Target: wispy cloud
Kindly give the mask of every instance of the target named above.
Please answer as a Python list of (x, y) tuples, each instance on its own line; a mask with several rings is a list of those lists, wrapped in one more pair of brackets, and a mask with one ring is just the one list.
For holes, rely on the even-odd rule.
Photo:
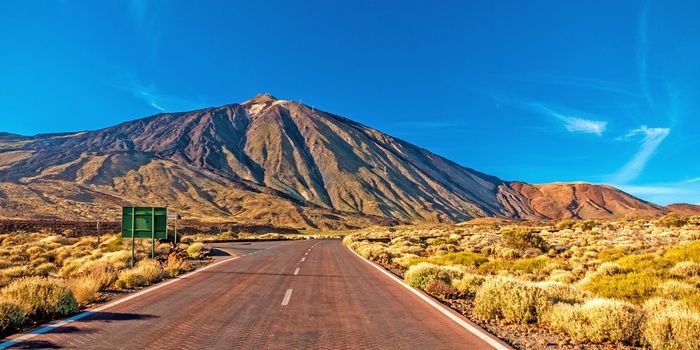
[(615, 181), (619, 183), (626, 183), (638, 177), (643, 171), (647, 163), (661, 143), (666, 138), (670, 132), (670, 128), (649, 128), (643, 125), (640, 129), (631, 130), (626, 136), (617, 139), (620, 140), (630, 140), (639, 135), (643, 135), (640, 148), (633, 158), (619, 170), (615, 177)]
[(563, 123), (565, 128), (570, 132), (575, 132), (596, 134), (600, 137), (605, 130), (608, 122), (604, 121), (593, 120), (586, 113), (567, 108), (555, 107), (534, 102), (529, 104), (529, 107), (539, 113), (547, 116), (556, 118)]
[(162, 93), (154, 84), (143, 84), (132, 76), (128, 76), (121, 81), (113, 85), (118, 88), (130, 92), (136, 98), (142, 101), (152, 107), (161, 112), (168, 112), (190, 110), (200, 108), (205, 105), (204, 101), (195, 102), (185, 99), (176, 97)]
[(700, 182), (700, 177), (695, 178), (690, 180), (685, 181), (685, 183), (691, 183)]

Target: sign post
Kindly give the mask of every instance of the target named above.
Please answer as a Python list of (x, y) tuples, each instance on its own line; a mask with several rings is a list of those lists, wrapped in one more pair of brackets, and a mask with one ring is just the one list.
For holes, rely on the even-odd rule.
[(163, 207), (123, 207), (122, 212), (122, 238), (131, 238), (132, 242), (132, 247), (131, 267), (134, 268), (135, 258), (135, 238), (152, 238), (152, 258), (155, 258), (155, 239), (167, 239), (167, 208)]

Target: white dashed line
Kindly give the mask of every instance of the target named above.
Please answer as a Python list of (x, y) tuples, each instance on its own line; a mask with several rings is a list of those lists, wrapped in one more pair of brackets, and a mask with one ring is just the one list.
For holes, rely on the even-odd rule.
[(296, 268), (296, 271), (295, 269), (294, 274), (295, 276), (298, 275), (298, 274), (300, 270), (300, 268)]
[(304, 262), (306, 258), (305, 257), (301, 259), (301, 262)]
[(283, 306), (289, 305), (287, 304), (289, 303), (292, 293), (293, 289), (288, 289), (285, 294), (284, 298), (281, 304)]

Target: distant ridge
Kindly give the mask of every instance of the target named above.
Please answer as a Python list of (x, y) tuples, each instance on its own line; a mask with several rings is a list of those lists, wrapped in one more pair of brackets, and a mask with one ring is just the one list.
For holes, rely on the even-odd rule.
[(324, 229), (334, 229), (416, 221), (459, 222), (481, 217), (528, 219), (596, 218), (661, 215), (671, 210), (636, 198), (612, 187), (578, 183), (559, 183), (539, 185), (505, 181), (463, 166), (406, 142), (345, 118), (292, 101), (279, 100), (268, 94), (261, 94), (246, 102), (180, 113), (163, 113), (95, 131), (29, 137), (2, 133), (0, 137), (0, 218), (94, 220), (118, 218), (121, 205), (160, 205), (193, 218), (214, 221), (236, 220), (248, 223)]

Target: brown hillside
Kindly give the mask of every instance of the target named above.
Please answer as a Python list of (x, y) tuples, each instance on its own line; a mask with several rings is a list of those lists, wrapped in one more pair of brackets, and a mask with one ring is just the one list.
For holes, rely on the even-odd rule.
[(459, 165), (425, 150), (350, 120), (291, 101), (278, 100), (269, 95), (260, 95), (244, 103), (180, 113), (159, 114), (96, 131), (27, 137), (0, 133), (0, 218), (116, 220), (122, 205), (165, 206), (190, 218), (212, 221), (238, 221), (243, 223), (317, 228), (341, 228), (402, 221), (429, 221), (458, 222), (480, 217), (539, 219), (628, 215), (633, 212), (643, 215), (666, 210), (608, 187), (583, 184), (528, 185), (523, 183), (510, 183)]
[(687, 216), (693, 216), (700, 215), (700, 205), (695, 205), (683, 203), (677, 204), (672, 204), (665, 206), (665, 208), (680, 215)]

